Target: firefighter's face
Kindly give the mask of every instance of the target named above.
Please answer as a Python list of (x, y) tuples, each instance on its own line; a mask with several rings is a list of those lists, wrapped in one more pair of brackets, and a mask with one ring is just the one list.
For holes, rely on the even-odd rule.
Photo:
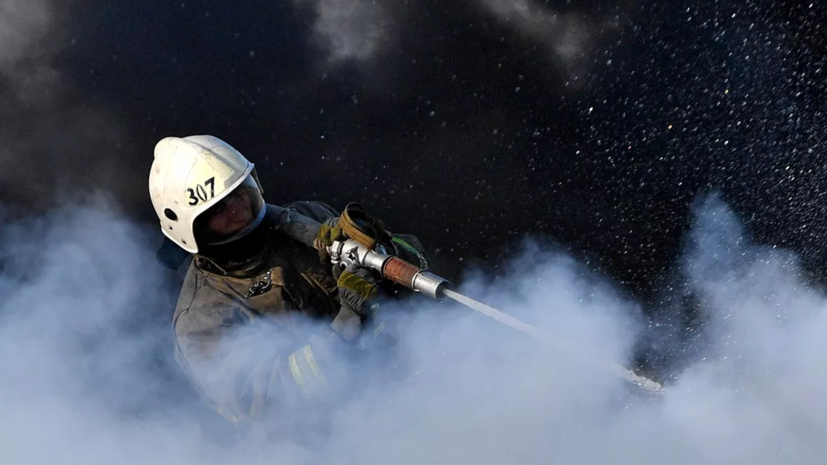
[(254, 180), (250, 178), (235, 189), (228, 195), (197, 218), (195, 227), (197, 236), (197, 242), (202, 245), (213, 244), (218, 244), (231, 239), (252, 225), (255, 221), (264, 205), (263, 199)]
[(239, 232), (250, 225), (255, 219), (255, 214), (250, 193), (246, 186), (242, 185), (209, 210), (206, 225), (207, 228), (218, 236), (224, 236), (229, 237)]

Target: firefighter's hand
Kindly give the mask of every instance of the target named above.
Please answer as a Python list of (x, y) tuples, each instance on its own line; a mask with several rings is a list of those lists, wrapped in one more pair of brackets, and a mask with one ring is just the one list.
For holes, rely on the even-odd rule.
[(374, 300), (379, 294), (379, 290), (377, 286), (377, 280), (369, 269), (354, 264), (347, 267), (340, 275), (337, 282), (340, 302), (342, 306), (346, 306), (361, 316), (366, 316), (370, 301)]
[(377, 286), (377, 281), (369, 269), (356, 265), (349, 265), (340, 275), (338, 279), (338, 291), (341, 308), (331, 325), (332, 329), (346, 340), (354, 342), (361, 332), (363, 324), (370, 315), (372, 301), (376, 300), (379, 295), (379, 290)]
[(335, 217), (329, 219), (323, 223), (318, 230), (314, 244), (319, 254), (319, 259), (322, 264), (327, 264), (330, 258), (330, 255), (327, 248), (331, 246), (334, 241), (342, 241), (347, 239), (347, 236), (339, 226), (339, 217)]

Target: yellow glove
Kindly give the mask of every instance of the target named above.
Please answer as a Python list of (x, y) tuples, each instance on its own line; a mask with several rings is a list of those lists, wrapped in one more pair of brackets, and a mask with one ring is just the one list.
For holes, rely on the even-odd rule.
[(340, 301), (342, 305), (348, 307), (356, 313), (363, 317), (367, 316), (367, 312), (368, 302), (371, 301), (379, 295), (376, 279), (369, 269), (356, 265), (351, 265), (345, 270), (340, 275), (337, 282)]
[(339, 226), (339, 217), (335, 217), (329, 219), (323, 223), (318, 230), (314, 244), (319, 254), (320, 263), (325, 264), (329, 262), (330, 256), (327, 249), (332, 245), (334, 241), (342, 241), (347, 239), (348, 237)]

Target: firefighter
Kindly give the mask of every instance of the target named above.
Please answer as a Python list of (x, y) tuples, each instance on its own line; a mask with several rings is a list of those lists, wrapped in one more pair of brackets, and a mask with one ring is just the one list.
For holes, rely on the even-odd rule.
[[(348, 394), (352, 381), (347, 367), (357, 352), (366, 347), (365, 340), (378, 332), (372, 320), (376, 305), (391, 292), (370, 270), (355, 265), (336, 273), (325, 253), (325, 246), (344, 236), (336, 221), (339, 213), (322, 202), (298, 202), (282, 207), (265, 203), (253, 164), (230, 145), (215, 136), (164, 137), (156, 146), (149, 181), (150, 196), (165, 237), (192, 256), (173, 318), (176, 361), (203, 400), (231, 423), (240, 426), (257, 423), (295, 428), (296, 420), (312, 426), (319, 419), (315, 413), (326, 409)], [(399, 254), (411, 253), (427, 264), (421, 245), (414, 236), (393, 236), (406, 247)]]

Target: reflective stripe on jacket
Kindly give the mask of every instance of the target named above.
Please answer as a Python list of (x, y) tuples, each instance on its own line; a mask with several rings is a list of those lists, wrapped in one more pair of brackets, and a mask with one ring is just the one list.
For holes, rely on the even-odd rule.
[[(311, 247), (320, 222), (336, 213), (304, 202), (296, 210), (269, 205), (266, 219), (261, 226), (268, 228), (268, 248), (258, 266), (249, 272), (226, 275), (211, 268), (209, 260), (197, 255), (190, 265), (182, 287), (173, 321), (176, 360), (205, 401), (231, 422), (248, 421), (266, 411), (268, 406), (282, 400), (287, 404), (317, 397), (324, 385), (324, 376), (308, 342), (308, 328), (305, 319), (331, 322), (340, 310), (336, 292), (336, 283), (328, 266), (319, 263), (317, 251)], [(301, 214), (297, 210), (316, 215), (314, 219)]]

